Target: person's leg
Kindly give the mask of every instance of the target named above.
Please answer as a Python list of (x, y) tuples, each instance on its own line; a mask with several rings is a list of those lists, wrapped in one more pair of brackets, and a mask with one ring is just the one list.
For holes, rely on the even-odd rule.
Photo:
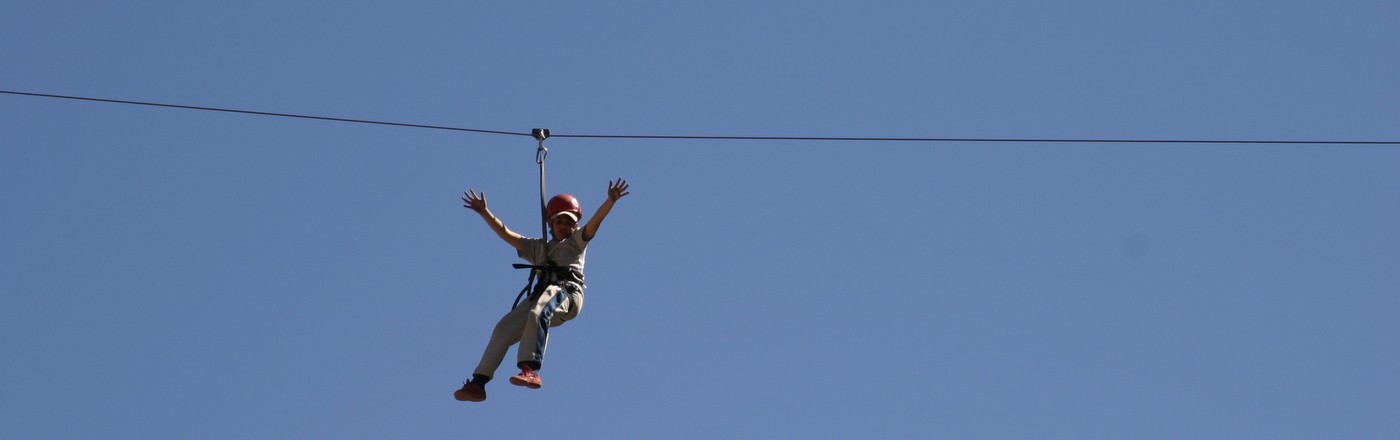
[(566, 297), (555, 310), (550, 322), (549, 327), (557, 327), (577, 317), (583, 307), (584, 297), (582, 289), (576, 287), (572, 288), (566, 288), (560, 294)]
[(558, 286), (550, 286), (537, 298), (533, 301), (524, 323), (524, 327), (520, 337), (520, 345), (518, 349), (517, 364), (521, 369), (521, 373), (509, 379), (512, 384), (534, 388), (540, 388), (542, 383), (537, 372), (541, 367), (548, 341), (548, 328), (563, 323), (554, 317), (559, 313), (568, 310), (570, 297), (564, 289)]
[(518, 365), (529, 366), (536, 371), (541, 367), (547, 345), (549, 327), (558, 325), (554, 319), (555, 313), (568, 308), (569, 296), (565, 290), (558, 286), (549, 286), (542, 293), (530, 306), (526, 318), (522, 320), (524, 325), (519, 340), (520, 344), (517, 357)]
[(487, 380), (493, 376), (503, 360), (511, 346), (520, 340), (519, 336), (525, 327), (531, 308), (529, 304), (522, 303), (501, 318), (494, 329), (478, 365), (474, 372), (474, 376), (483, 377)]
[(510, 346), (518, 340), (517, 336), (524, 326), (524, 320), (529, 308), (522, 304), (509, 312), (500, 319), (494, 329), (478, 365), (471, 380), (467, 382), (458, 390), (454, 392), (454, 398), (459, 401), (480, 402), (486, 400), (485, 384), (489, 382), (503, 360)]

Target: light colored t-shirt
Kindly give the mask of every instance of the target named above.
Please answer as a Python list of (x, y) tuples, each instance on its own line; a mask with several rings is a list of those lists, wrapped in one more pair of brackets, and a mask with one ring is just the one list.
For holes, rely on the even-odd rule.
[(569, 237), (561, 241), (548, 241), (538, 238), (527, 238), (522, 241), (522, 248), (517, 255), (533, 265), (545, 265), (547, 261), (553, 261), (556, 265), (568, 268), (573, 280), (583, 286), (586, 249), (589, 242), (582, 239), (582, 231), (577, 231)]

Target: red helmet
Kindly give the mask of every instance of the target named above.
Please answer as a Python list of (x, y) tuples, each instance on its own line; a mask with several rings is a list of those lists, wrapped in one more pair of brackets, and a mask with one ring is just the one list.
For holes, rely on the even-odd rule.
[(574, 196), (567, 194), (559, 194), (550, 199), (546, 206), (546, 215), (548, 219), (552, 219), (556, 216), (562, 213), (568, 213), (572, 214), (574, 221), (578, 221), (581, 217), (582, 212), (578, 201)]

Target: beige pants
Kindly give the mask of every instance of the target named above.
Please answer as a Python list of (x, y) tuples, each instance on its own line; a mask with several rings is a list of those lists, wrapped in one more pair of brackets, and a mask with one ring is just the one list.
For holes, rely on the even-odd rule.
[(483, 355), (474, 374), (492, 377), (502, 362), (510, 346), (519, 343), (517, 363), (532, 361), (542, 363), (548, 339), (548, 328), (559, 326), (577, 316), (583, 305), (583, 290), (576, 285), (566, 288), (555, 284), (546, 288), (540, 296), (532, 301), (526, 300), (507, 313), (496, 325)]

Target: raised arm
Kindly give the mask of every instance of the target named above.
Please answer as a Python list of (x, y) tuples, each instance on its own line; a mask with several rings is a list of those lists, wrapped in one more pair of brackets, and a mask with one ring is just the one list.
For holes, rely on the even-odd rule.
[(462, 198), (465, 207), (474, 211), (481, 215), (488, 225), (499, 237), (518, 250), (522, 250), (523, 242), (523, 236), (507, 228), (502, 221), (498, 218), (488, 209), (485, 192), (479, 194), (472, 190), (465, 192)]
[(596, 234), (601, 224), (610, 211), (617, 200), (629, 194), (629, 184), (623, 179), (619, 177), (616, 182), (609, 180), (608, 196), (607, 198), (585, 225), (582, 232), (584, 241), (591, 241)]

